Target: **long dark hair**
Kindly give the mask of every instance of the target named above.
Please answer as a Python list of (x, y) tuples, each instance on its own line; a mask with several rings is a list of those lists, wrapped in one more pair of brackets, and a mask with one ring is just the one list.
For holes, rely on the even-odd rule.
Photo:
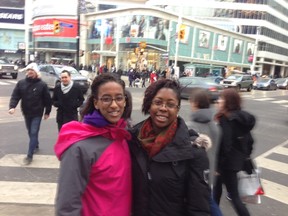
[(176, 81), (168, 79), (162, 79), (153, 83), (146, 89), (143, 101), (142, 108), (142, 113), (146, 115), (149, 114), (149, 110), (151, 106), (153, 100), (159, 90), (163, 88), (168, 88), (173, 90), (176, 94), (178, 101), (178, 105), (180, 108), (181, 102), (181, 98), (180, 94), (181, 88), (178, 81)]
[(123, 95), (125, 95), (126, 105), (124, 109), (124, 112), (121, 118), (128, 119), (131, 117), (132, 107), (132, 98), (131, 96), (127, 96), (127, 93), (125, 89), (125, 82), (122, 80), (118, 79), (114, 76), (108, 73), (106, 73), (98, 76), (94, 79), (90, 89), (91, 89), (91, 92), (87, 99), (83, 108), (81, 111), (81, 119), (83, 119), (84, 115), (91, 114), (92, 114), (95, 109), (94, 104), (94, 100), (99, 98), (98, 97), (99, 91), (100, 86), (101, 86), (109, 82), (114, 82), (120, 84), (123, 90)]

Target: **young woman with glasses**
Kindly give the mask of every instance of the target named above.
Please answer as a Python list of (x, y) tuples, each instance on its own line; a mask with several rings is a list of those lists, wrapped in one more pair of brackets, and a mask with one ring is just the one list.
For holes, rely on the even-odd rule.
[(183, 119), (178, 116), (181, 102), (180, 93), (180, 87), (178, 82), (167, 79), (163, 79), (153, 83), (146, 89), (143, 101), (142, 112), (146, 115), (150, 114), (147, 119), (134, 126), (131, 131), (132, 139), (129, 144), (132, 160), (133, 191), (132, 206), (132, 216), (145, 216), (150, 215), (165, 216), (210, 215), (209, 202), (209, 187), (204, 178), (204, 171), (209, 168), (208, 159), (206, 153), (202, 156), (196, 158), (194, 149), (191, 144), (188, 129)]
[(60, 161), (60, 170), (56, 203), (56, 216), (69, 215), (80, 215), (84, 216), (99, 215), (115, 216), (113, 215), (129, 216), (131, 208), (131, 163), (129, 149), (126, 140), (130, 139), (130, 135), (126, 129), (126, 119), (130, 118), (132, 108), (131, 97), (126, 97), (125, 87), (125, 83), (108, 74), (103, 74), (95, 78), (91, 86), (91, 93), (81, 113), (82, 117), (82, 122), (73, 121), (63, 125), (56, 143), (54, 149), (57, 156)]

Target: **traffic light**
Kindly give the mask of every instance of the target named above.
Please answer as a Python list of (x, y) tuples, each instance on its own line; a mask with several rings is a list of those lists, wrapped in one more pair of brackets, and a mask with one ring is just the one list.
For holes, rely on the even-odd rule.
[(179, 35), (179, 39), (182, 40), (185, 38), (185, 29), (180, 29)]
[(59, 34), (61, 29), (60, 24), (60, 22), (58, 21), (53, 21), (54, 27), (54, 34)]

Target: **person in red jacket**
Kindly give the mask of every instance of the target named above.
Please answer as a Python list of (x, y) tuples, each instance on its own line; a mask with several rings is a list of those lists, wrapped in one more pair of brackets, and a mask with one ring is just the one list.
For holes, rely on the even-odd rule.
[(111, 216), (119, 215), (124, 216), (130, 216), (131, 208), (131, 162), (129, 150), (126, 140), (129, 140), (131, 136), (126, 129), (126, 121), (130, 116), (132, 110), (130, 98), (126, 96), (125, 87), (125, 83), (117, 79), (112, 75), (107, 73), (97, 76), (94, 80), (91, 86), (91, 93), (81, 113), (84, 122), (72, 121), (66, 124), (61, 128), (58, 139), (54, 147), (56, 155), (60, 161), (60, 171), (58, 181), (58, 187), (56, 201), (56, 216), (90, 216), (94, 215)]
[(150, 75), (150, 82), (151, 84), (155, 82), (156, 80), (157, 82), (157, 75), (155, 71), (154, 69)]

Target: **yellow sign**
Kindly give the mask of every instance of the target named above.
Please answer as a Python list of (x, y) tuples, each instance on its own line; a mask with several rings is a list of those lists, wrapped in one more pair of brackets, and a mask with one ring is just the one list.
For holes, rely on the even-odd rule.
[(147, 45), (145, 41), (143, 41), (139, 43), (139, 47), (142, 49), (145, 49)]

